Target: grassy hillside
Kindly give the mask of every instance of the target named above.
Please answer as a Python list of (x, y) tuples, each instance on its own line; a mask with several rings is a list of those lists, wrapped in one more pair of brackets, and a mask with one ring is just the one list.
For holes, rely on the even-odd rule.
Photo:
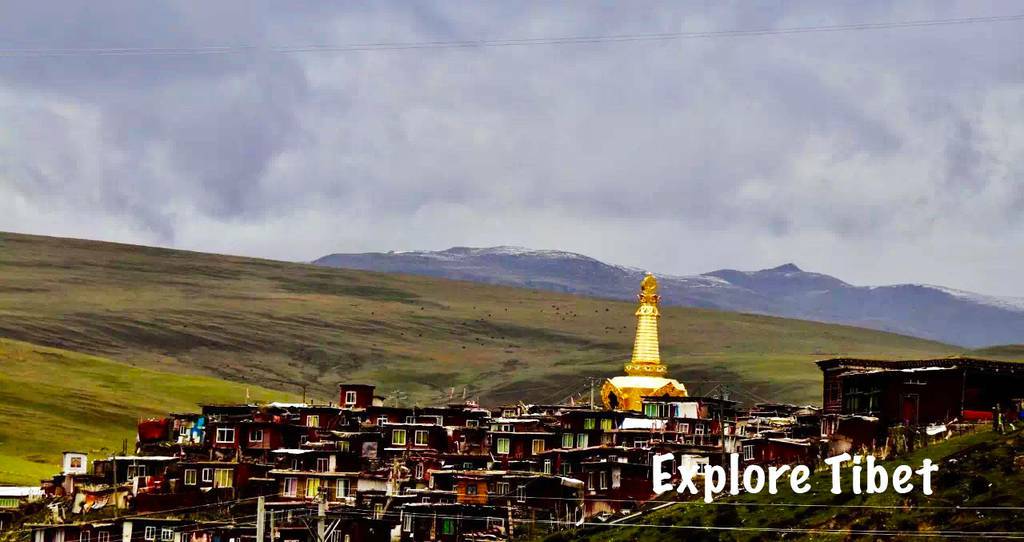
[[(0, 339), (0, 429), (0, 483), (34, 483), (59, 471), (60, 453), (65, 450), (87, 451), (93, 458), (120, 451), (123, 440), (128, 439), (128, 451), (134, 450), (135, 426), (138, 418), (164, 415), (171, 411), (196, 411), (199, 402), (244, 402), (247, 386), (206, 377), (186, 376), (135, 368), (106, 359), (4, 339)], [(293, 400), (295, 396), (256, 387), (247, 387), (252, 400)]]
[[(811, 477), (812, 490), (805, 494), (793, 494), (785, 477), (774, 497), (766, 492), (723, 498), (710, 504), (701, 501), (671, 506), (630, 521), (647, 526), (595, 526), (551, 536), (547, 541), (584, 540), (595, 542), (650, 542), (680, 540), (718, 540), (765, 541), (783, 538), (790, 540), (916, 540), (921, 537), (936, 538), (979, 539), (978, 533), (989, 533), (985, 538), (1003, 539), (999, 532), (1019, 538), (1024, 529), (1020, 508), (1024, 506), (1024, 495), (1019, 490), (1024, 479), (1019, 459), (1024, 453), (1024, 438), (1021, 434), (999, 435), (988, 430), (949, 439), (940, 444), (918, 450), (908, 457), (889, 463), (889, 472), (897, 464), (908, 464), (917, 468), (927, 456), (940, 467), (933, 480), (934, 494), (926, 497), (921, 491), (918, 478), (911, 479), (916, 488), (904, 496), (891, 491), (873, 495), (853, 495), (850, 491), (849, 469), (844, 470), (843, 494), (830, 494), (830, 473), (822, 470)], [(887, 531), (890, 535), (872, 534), (868, 531)]]
[(971, 351), (971, 355), (984, 358), (1014, 361), (1024, 361), (1024, 344), (1012, 344), (1010, 345), (1000, 345), (988, 347)]
[[(304, 384), (313, 395), (332, 400), (336, 383), (343, 380), (377, 383), (382, 391), (417, 401), (437, 401), (452, 387), (489, 402), (555, 400), (587, 387), (586, 377), (618, 374), (630, 353), (634, 322), (632, 304), (528, 290), (420, 277), (331, 269), (301, 264), (88, 241), (0, 233), (0, 336), (112, 358), (138, 367), (209, 376), (298, 392)], [(726, 381), (738, 399), (766, 398), (804, 402), (818, 401), (820, 376), (812, 360), (839, 355), (891, 357), (940, 356), (956, 353), (955, 346), (851, 327), (697, 309), (669, 307), (661, 320), (663, 355), (672, 373), (698, 393)]]

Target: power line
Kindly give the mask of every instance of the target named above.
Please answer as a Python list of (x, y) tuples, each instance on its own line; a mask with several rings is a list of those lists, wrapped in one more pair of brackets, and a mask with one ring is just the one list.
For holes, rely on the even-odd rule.
[(393, 42), (283, 46), (237, 45), (182, 47), (67, 48), (0, 48), (0, 58), (16, 58), (103, 56), (194, 56), (257, 53), (291, 54), (296, 53), (388, 51), (428, 49), (454, 49), (544, 45), (559, 45), (659, 41), (737, 37), (750, 37), (831, 32), (897, 29), (1020, 21), (1024, 18), (1023, 14), (1017, 14), (975, 17), (913, 20), (889, 22), (724, 30), (714, 31), (575, 36), (511, 39), (409, 42)]

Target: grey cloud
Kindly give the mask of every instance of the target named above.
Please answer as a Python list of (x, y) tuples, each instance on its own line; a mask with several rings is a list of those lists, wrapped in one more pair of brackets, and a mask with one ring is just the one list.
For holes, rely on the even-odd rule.
[[(188, 2), (150, 3), (104, 1), (69, 3), (60, 10), (38, 3), (0, 6), (1, 48), (194, 47), (241, 44), (255, 46), (252, 52), (226, 55), (0, 58), (0, 228), (42, 227), (44, 233), (138, 240), (177, 246), (300, 259), (340, 250), (435, 248), (461, 244), (526, 244), (588, 251), (612, 261), (682, 272), (796, 261), (858, 281), (897, 279), (917, 271), (920, 280), (991, 291), (995, 276), (970, 270), (938, 271), (953, 242), (966, 250), (972, 234), (990, 249), (982, 257), (997, 261), (1024, 237), (1020, 181), (1024, 136), (1013, 125), (1024, 104), (1009, 97), (1023, 87), (1018, 23), (678, 41), (389, 52), (278, 54), (260, 49), (271, 46), (593, 35), (798, 26), (972, 16), (1015, 12), (1013, 3), (847, 3), (679, 4), (461, 3)], [(881, 247), (889, 271), (852, 264), (872, 246)], [(630, 240), (653, 232), (663, 247), (638, 247)], [(821, 246), (849, 256), (829, 258)]]

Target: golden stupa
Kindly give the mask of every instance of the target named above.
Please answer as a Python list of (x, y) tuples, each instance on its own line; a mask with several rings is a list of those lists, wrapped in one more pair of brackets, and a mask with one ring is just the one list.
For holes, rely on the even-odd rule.
[(626, 375), (607, 379), (601, 389), (601, 398), (605, 407), (609, 409), (641, 411), (642, 407), (642, 398), (646, 396), (660, 396), (683, 397), (687, 396), (687, 391), (684, 385), (676, 380), (665, 377), (667, 369), (660, 360), (658, 326), (660, 315), (658, 308), (660, 297), (657, 293), (657, 282), (654, 276), (648, 272), (641, 282), (641, 290), (638, 298), (640, 303), (635, 313), (637, 320), (636, 335), (631, 359), (624, 367)]

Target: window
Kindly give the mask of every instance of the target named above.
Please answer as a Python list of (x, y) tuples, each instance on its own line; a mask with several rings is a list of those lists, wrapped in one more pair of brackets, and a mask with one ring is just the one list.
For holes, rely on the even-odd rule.
[(418, 446), (424, 446), (428, 445), (429, 435), (428, 431), (424, 430), (416, 430), (414, 434), (415, 444)]
[(498, 482), (497, 484), (496, 493), (499, 495), (507, 495), (510, 490), (510, 484), (507, 482)]
[(376, 503), (374, 506), (374, 519), (381, 519), (384, 515), (384, 505), (381, 503)]
[(285, 478), (284, 481), (283, 495), (290, 497), (295, 497), (297, 494), (297, 478), (291, 477), (293, 478)]
[(320, 479), (316, 478), (306, 478), (306, 491), (305, 496), (308, 498), (315, 498), (319, 495), (320, 483)]
[(162, 528), (160, 537), (161, 541), (166, 542), (173, 540), (173, 536), (174, 532), (172, 528)]
[(235, 428), (217, 428), (216, 433), (216, 443), (235, 443)]
[(79, 538), (79, 542), (90, 542), (91, 538), (91, 532), (87, 531), (84, 530), (80, 532)]
[(317, 472), (329, 472), (329, 458), (325, 457), (321, 457), (316, 459), (316, 468)]
[(227, 488), (233, 487), (233, 469), (215, 469), (214, 487)]
[(307, 427), (315, 428), (320, 426), (320, 421), (318, 415), (307, 415), (306, 422)]
[(395, 429), (392, 433), (392, 444), (404, 446), (406, 443), (406, 429)]
[(695, 424), (694, 428), (695, 430), (695, 434), (698, 435), (704, 435), (705, 431), (705, 426), (702, 424)]
[(475, 482), (469, 482), (466, 486), (466, 494), (469, 495), (477, 495), (478, 493), (478, 488)]
[(415, 469), (415, 477), (419, 479), (423, 478), (425, 474), (425, 469), (424, 464), (420, 463), (417, 463)]
[(602, 419), (600, 422), (600, 426), (601, 430), (605, 431), (609, 431), (613, 429), (613, 419)]
[(406, 416), (405, 421), (405, 423), (410, 424), (414, 424), (415, 422), (415, 417), (413, 416)]
[(466, 427), (474, 428), (479, 427), (479, 420), (475, 419), (468, 419), (466, 422)]
[(532, 453), (536, 455), (541, 453), (545, 451), (545, 441), (542, 439), (532, 439)]
[(689, 433), (689, 424), (687, 423), (680, 423), (678, 427), (678, 431), (681, 433), (685, 433), (683, 434)]
[(213, 468), (202, 468), (202, 482), (213, 482)]
[(549, 459), (545, 459), (543, 465), (543, 473), (546, 474), (552, 474), (552, 461)]
[(97, 538), (98, 542), (110, 542), (110, 533), (105, 531), (101, 531), (100, 533), (99, 531)]
[(354, 405), (356, 402), (356, 391), (345, 391), (345, 405)]
[(644, 414), (649, 417), (659, 417), (659, 405), (657, 404), (649, 403), (644, 405)]
[(510, 438), (497, 438), (497, 454), (508, 454), (510, 447)]
[(402, 530), (405, 532), (412, 532), (412, 524), (413, 516), (407, 512), (403, 512), (402, 519)]
[(382, 426), (387, 423), (389, 422), (389, 420), (387, 416), (383, 415), (377, 418), (377, 424), (378, 426)]
[(512, 432), (514, 427), (510, 424), (501, 424), (499, 427), (499, 431), (502, 432)]
[(144, 532), (144, 539), (151, 541), (156, 539), (156, 526), (146, 526)]
[(562, 447), (567, 449), (573, 447), (574, 439), (574, 435), (571, 433), (564, 433), (562, 436)]
[(525, 485), (521, 485), (517, 487), (516, 496), (518, 502), (526, 502), (526, 493), (525, 489), (526, 489)]
[(577, 447), (583, 448), (588, 446), (588, 435), (584, 433), (577, 434)]
[(147, 470), (146, 465), (129, 465), (127, 469), (127, 475), (128, 479), (133, 479), (137, 477), (145, 477), (147, 474)]
[(470, 470), (473, 468), (473, 464), (469, 462), (464, 462), (463, 465), (463, 470)]
[(350, 451), (350, 442), (346, 440), (344, 441), (340, 441), (337, 443), (338, 447), (338, 450), (342, 452), (346, 452)]
[(646, 446), (648, 442), (647, 440), (639, 440), (639, 439), (634, 441), (634, 443), (633, 447), (638, 448), (642, 448)]
[(562, 463), (560, 467), (560, 471), (561, 475), (566, 476), (572, 475), (571, 466), (569, 463)]
[(338, 479), (336, 485), (336, 491), (335, 495), (337, 499), (344, 499), (348, 497), (349, 493), (350, 485), (350, 481), (347, 479)]
[(749, 461), (754, 459), (755, 455), (754, 451), (755, 447), (752, 445), (743, 446), (743, 456), (744, 460)]
[(583, 428), (586, 430), (591, 430), (595, 428), (595, 419), (593, 418), (585, 418), (584, 421)]
[(196, 485), (197, 473), (196, 469), (186, 469), (184, 472), (184, 485)]
[(607, 489), (607, 472), (600, 472), (599, 475), (599, 485), (600, 489)]
[(447, 518), (442, 521), (442, 534), (447, 535), (455, 535), (455, 523), (453, 519)]
[(249, 441), (253, 443), (262, 443), (264, 439), (264, 434), (262, 429), (258, 429), (256, 430), (251, 430), (249, 433)]

